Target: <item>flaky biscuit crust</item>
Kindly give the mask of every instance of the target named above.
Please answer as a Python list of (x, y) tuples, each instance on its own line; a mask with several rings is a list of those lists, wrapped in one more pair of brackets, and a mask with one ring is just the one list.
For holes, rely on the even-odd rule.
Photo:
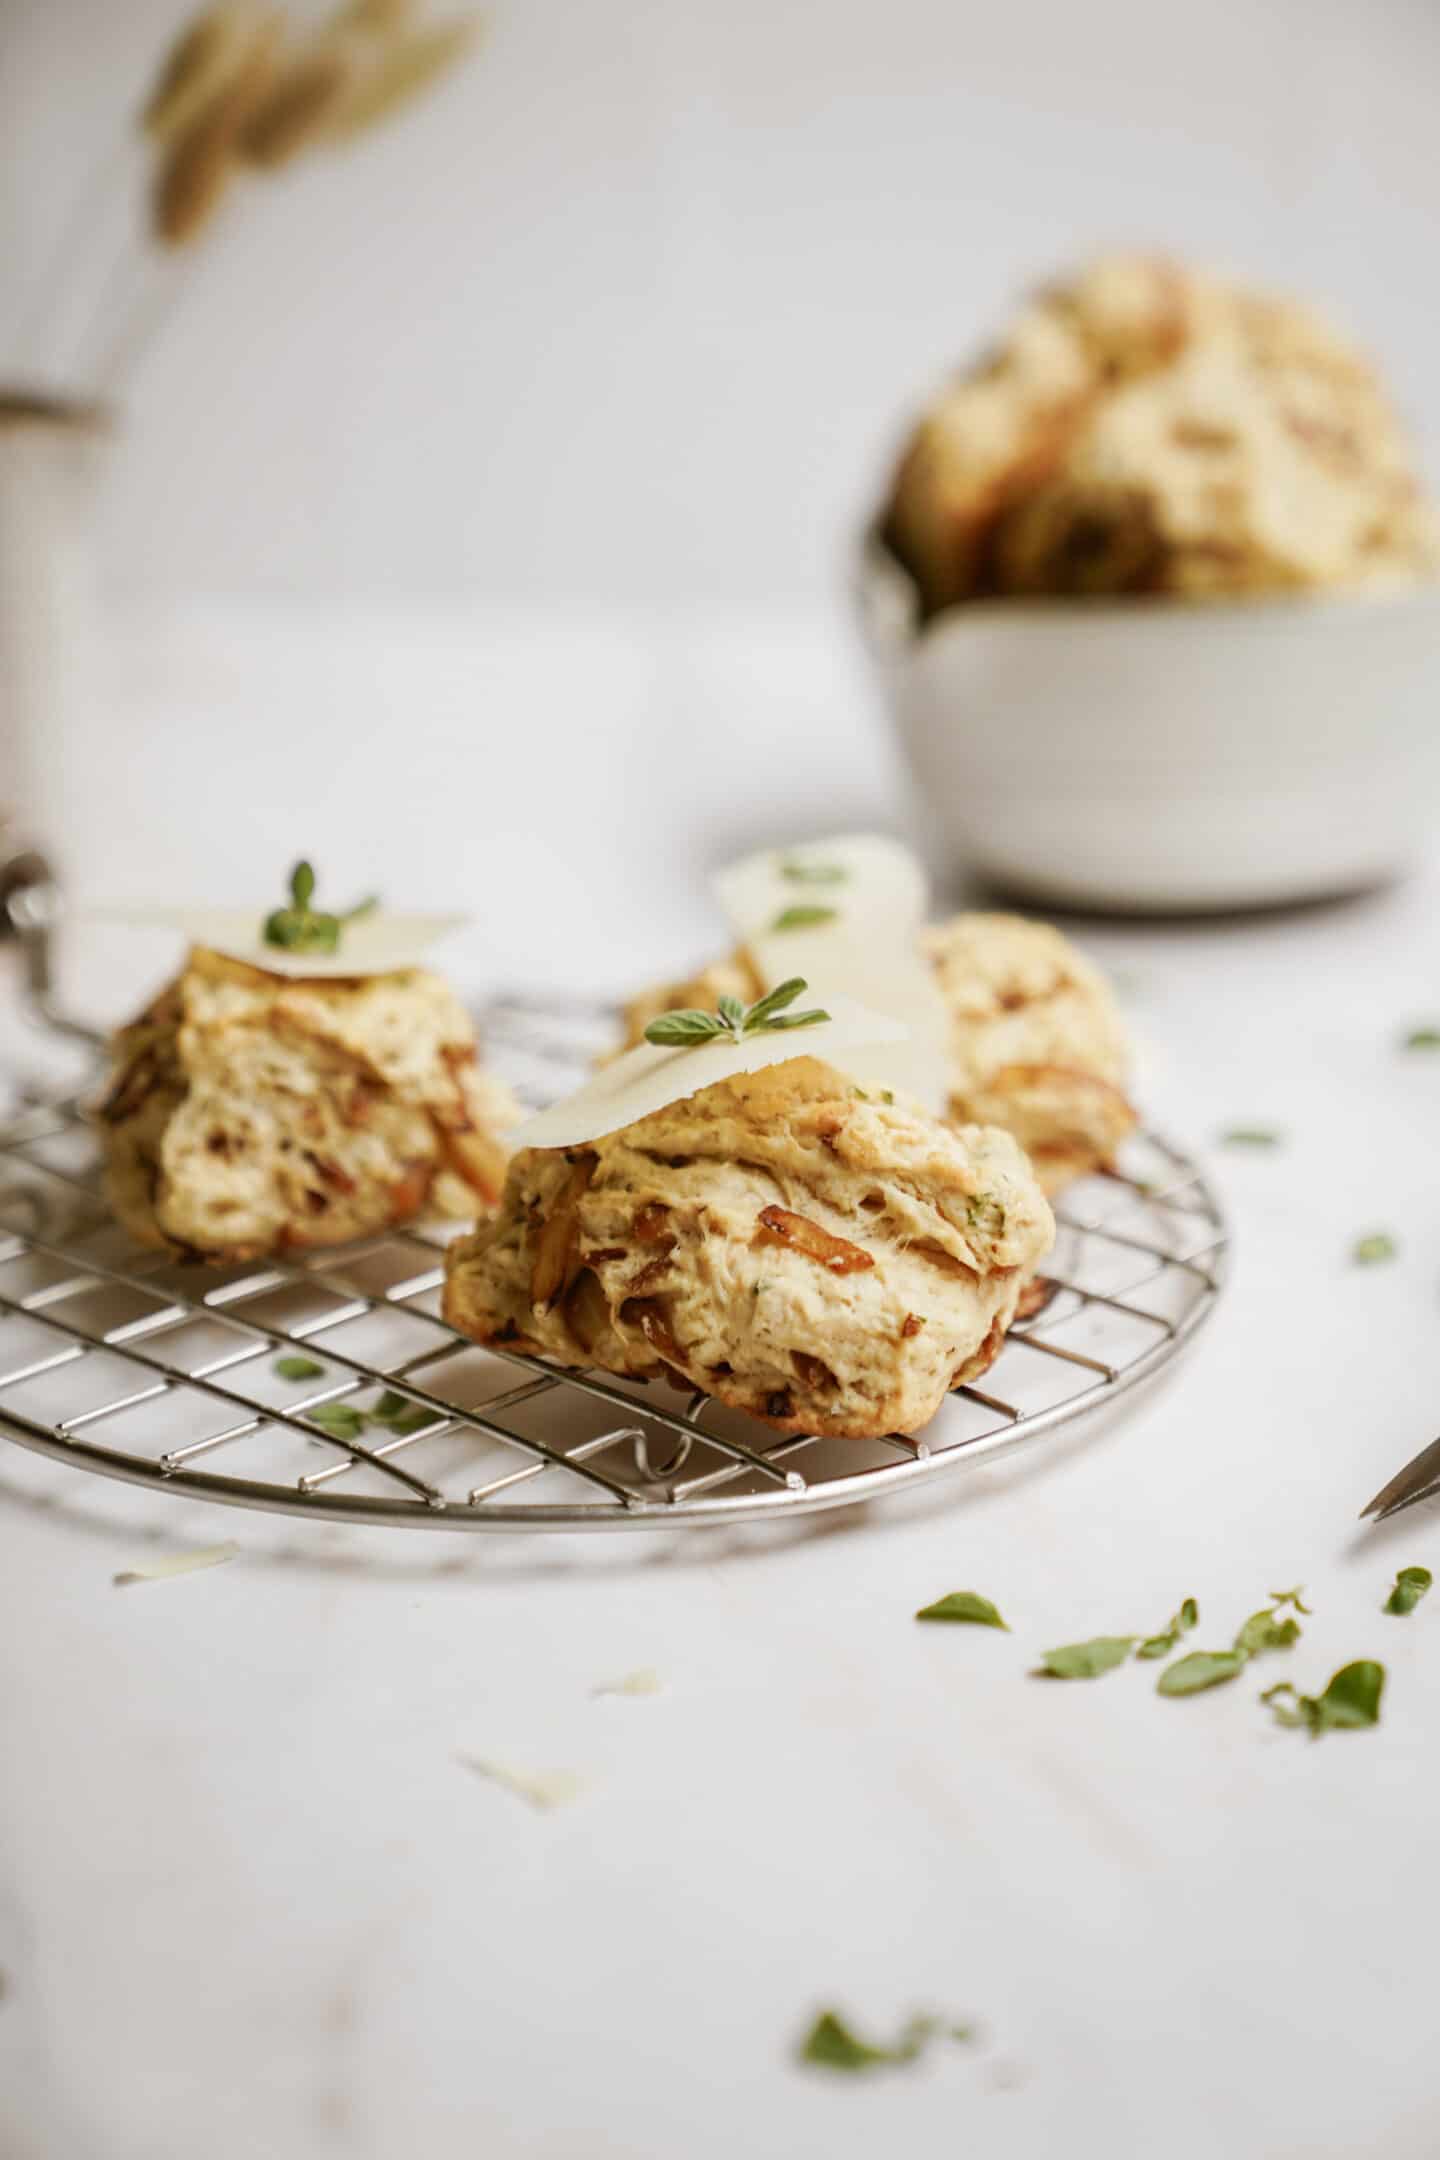
[(954, 1130), (904, 1105), (872, 1100), (819, 1060), (800, 1058), (713, 1087), (580, 1149), (523, 1151), (512, 1160), (498, 1217), (449, 1250), (445, 1316), (472, 1337), (631, 1377), (674, 1376), (781, 1431), (856, 1438), (919, 1430), (953, 1386), (984, 1371), (998, 1351), (1022, 1290), (1053, 1238), (1053, 1217), (1025, 1158), (1009, 1135), (992, 1129)]
[(441, 977), (418, 970), (360, 979), (287, 979), (196, 948), (181, 974), (114, 1042), (114, 1079), (99, 1114), (105, 1140), (107, 1198), (136, 1238), (190, 1258), (231, 1260), (344, 1242), (427, 1211), (461, 1217), (496, 1204), (505, 1173), (504, 1131), (519, 1115), (507, 1091), (481, 1069), (470, 1019)]

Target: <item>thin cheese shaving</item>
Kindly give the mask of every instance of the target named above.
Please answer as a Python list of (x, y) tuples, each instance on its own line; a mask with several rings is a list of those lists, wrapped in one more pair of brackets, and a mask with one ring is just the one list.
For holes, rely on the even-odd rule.
[(265, 942), (262, 932), (268, 910), (264, 906), (248, 910), (159, 906), (90, 910), (87, 920), (176, 932), (192, 943), (275, 975), (291, 978), (360, 978), (422, 967), (432, 946), (468, 921), (465, 916), (404, 914), (379, 910), (344, 925), (334, 953), (301, 952)]
[(884, 835), (843, 835), (788, 849), (770, 849), (744, 857), (716, 875), (713, 886), (736, 939), (748, 952), (766, 990), (794, 974), (833, 988), (904, 1024), (905, 1039), (880, 1049), (865, 1046), (843, 1068), (865, 1088), (895, 1087), (941, 1115), (947, 1098), (947, 1011), (932, 972), (918, 948), (927, 906), (927, 879), (914, 853)]
[(756, 1033), (739, 1041), (721, 1036), (694, 1046), (669, 1048), (644, 1042), (600, 1070), (572, 1096), (534, 1115), (509, 1136), (512, 1147), (556, 1148), (581, 1145), (605, 1136), (714, 1084), (802, 1056), (812, 1056), (850, 1071), (852, 1055), (858, 1048), (899, 1043), (905, 1036), (904, 1025), (842, 996), (827, 995), (822, 983), (811, 983), (803, 1002), (829, 1012), (829, 1020), (800, 1029)]

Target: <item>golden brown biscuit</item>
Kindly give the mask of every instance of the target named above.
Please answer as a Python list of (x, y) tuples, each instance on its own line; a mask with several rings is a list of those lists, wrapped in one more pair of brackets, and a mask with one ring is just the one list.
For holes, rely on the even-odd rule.
[(521, 1151), (512, 1161), (498, 1217), (449, 1249), (444, 1311), (451, 1323), (479, 1341), (506, 1344), (567, 1363), (645, 1379), (668, 1373), (779, 1430), (856, 1438), (920, 1429), (952, 1387), (983, 1372), (997, 1354), (1023, 1288), (1053, 1238), (1053, 1217), (1025, 1158), (1009, 1135), (989, 1128), (951, 1129), (905, 1106), (874, 1101), (819, 1060), (798, 1058), (712, 1087), (581, 1148)]
[(1437, 575), (1440, 550), (1411, 447), (1369, 361), (1309, 310), (1162, 260), (1117, 256), (1046, 289), (1027, 305), (998, 349), (945, 391), (917, 426), (900, 462), (883, 530), (915, 580), (923, 613), (994, 594), (1076, 596), (1160, 594), (1194, 598), (1295, 589), (1410, 583)]
[[(1129, 1066), (1129, 1041), (1111, 989), (1102, 974), (1054, 927), (1003, 914), (967, 913), (922, 932), (922, 949), (930, 959), (951, 1018), (949, 1115), (954, 1123), (998, 1125), (1013, 1133), (1032, 1157), (1046, 1191), (1054, 1193), (1071, 1179), (1108, 1163), (1137, 1118), (1123, 1091)], [(656, 1014), (682, 1005), (711, 1009), (720, 990), (753, 1000), (763, 989), (745, 953), (739, 952), (688, 980), (643, 993), (625, 1007), (625, 1049), (635, 1046)]]
[(205, 949), (194, 949), (179, 977), (114, 1042), (114, 1080), (100, 1112), (107, 1154), (106, 1191), (116, 1214), (137, 1239), (196, 1258), (228, 1260), (343, 1242), (426, 1211), (463, 1217), (497, 1202), (508, 1158), (501, 1134), (519, 1115), (506, 1089), (481, 1070), (470, 1020), (442, 978), (419, 969), (367, 978), (291, 978), (270, 974)]
[(1062, 933), (1048, 925), (1004, 914), (966, 913), (922, 934), (951, 1017), (949, 1116), (958, 1123), (987, 1122), (1001, 1125), (1020, 1141), (1048, 1193), (1110, 1161), (1137, 1119), (1124, 1091), (1130, 1057), (1127, 1036), (1113, 993), (1103, 975)]

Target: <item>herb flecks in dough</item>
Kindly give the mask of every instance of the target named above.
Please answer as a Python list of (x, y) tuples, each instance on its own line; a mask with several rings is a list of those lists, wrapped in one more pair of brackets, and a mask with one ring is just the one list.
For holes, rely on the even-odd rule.
[(373, 911), (378, 905), (377, 896), (369, 896), (339, 915), (314, 909), (315, 873), (308, 860), (297, 862), (290, 876), (290, 904), (269, 913), (263, 927), (264, 943), (294, 952), (335, 953), (339, 948), (345, 926)]
[(807, 1027), (828, 1021), (831, 1016), (822, 1009), (791, 1010), (797, 997), (809, 987), (804, 978), (797, 977), (786, 980), (746, 1009), (733, 995), (721, 995), (714, 1013), (694, 1008), (661, 1013), (644, 1030), (646, 1040), (661, 1047), (693, 1047), (725, 1036), (738, 1044), (757, 1034)]

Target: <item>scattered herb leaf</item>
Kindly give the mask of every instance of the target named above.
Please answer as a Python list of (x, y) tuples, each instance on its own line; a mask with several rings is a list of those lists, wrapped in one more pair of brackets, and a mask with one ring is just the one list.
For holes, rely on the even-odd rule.
[(305, 1413), (311, 1422), (317, 1425), (332, 1438), (345, 1442), (359, 1439), (364, 1430), (365, 1418), (355, 1406), (333, 1401), (316, 1405)]
[(312, 905), (316, 883), (313, 867), (304, 859), (294, 866), (289, 881), (291, 904), (273, 911), (264, 920), (262, 934), (264, 943), (298, 952), (334, 953), (339, 946), (344, 927), (378, 907), (377, 896), (368, 896), (344, 913), (334, 914), (315, 910)]
[(746, 1009), (740, 1001), (727, 993), (719, 997), (715, 1014), (696, 1009), (679, 1009), (657, 1016), (645, 1029), (645, 1040), (663, 1047), (689, 1047), (724, 1035), (738, 1044), (754, 1034), (811, 1026), (830, 1019), (829, 1013), (816, 1008), (797, 1013), (788, 1009), (807, 987), (804, 977), (789, 978)]
[(1194, 1651), (1166, 1668), (1157, 1681), (1157, 1692), (1166, 1696), (1181, 1696), (1204, 1690), (1236, 1678), (1248, 1661), (1247, 1652), (1239, 1648), (1216, 1652)]
[(1036, 1673), (1060, 1679), (1086, 1679), (1100, 1676), (1124, 1662), (1135, 1642), (1134, 1636), (1102, 1637), (1059, 1647), (1044, 1652)]
[(915, 1619), (922, 1621), (972, 1623), (1008, 1631), (1008, 1626), (993, 1603), (985, 1597), (970, 1591), (957, 1591), (944, 1596), (916, 1612)]
[(1183, 1634), (1193, 1629), (1197, 1625), (1199, 1614), (1195, 1598), (1186, 1598), (1162, 1631), (1142, 1641), (1136, 1652), (1137, 1660), (1153, 1660), (1168, 1655)]
[(1281, 1618), (1277, 1608), (1265, 1608), (1251, 1615), (1237, 1634), (1234, 1647), (1248, 1656), (1289, 1648), (1299, 1639), (1302, 1631), (1297, 1620), (1291, 1615)]
[(298, 1382), (323, 1376), (324, 1366), (305, 1355), (286, 1355), (275, 1360), (272, 1369), (277, 1376), (290, 1381)]
[(854, 2074), (910, 2063), (918, 2058), (932, 2040), (943, 2036), (961, 2044), (973, 2038), (972, 2028), (922, 2013), (909, 2019), (892, 2045), (879, 2045), (862, 2040), (836, 2011), (821, 2011), (797, 2051), (800, 2062), (830, 2070)]
[(844, 865), (822, 861), (806, 862), (792, 856), (782, 858), (778, 865), (781, 876), (793, 883), (812, 885), (836, 885), (848, 881), (849, 873)]
[(1263, 1691), (1260, 1700), (1270, 1705), (1279, 1724), (1308, 1729), (1314, 1738), (1329, 1730), (1363, 1729), (1378, 1723), (1386, 1675), (1383, 1666), (1372, 1660), (1357, 1660), (1339, 1669), (1318, 1698), (1299, 1694), (1288, 1681)]
[(1274, 1606), (1281, 1607), (1288, 1604), (1298, 1613), (1307, 1617), (1312, 1616), (1312, 1609), (1303, 1602), (1303, 1584), (1289, 1589), (1267, 1592)]
[(1398, 1246), (1394, 1238), (1386, 1232), (1374, 1232), (1359, 1238), (1352, 1247), (1352, 1260), (1360, 1266), (1390, 1261), (1397, 1256)]
[(1387, 1614), (1402, 1616), (1410, 1614), (1432, 1586), (1433, 1578), (1430, 1570), (1422, 1566), (1410, 1566), (1399, 1570), (1389, 1597), (1383, 1609)]
[(1275, 1147), (1281, 1144), (1281, 1134), (1275, 1129), (1235, 1127), (1224, 1131), (1220, 1136), (1221, 1144), (1228, 1147), (1254, 1148), (1258, 1149)]
[(1425, 1025), (1414, 1028), (1407, 1033), (1403, 1041), (1403, 1047), (1410, 1051), (1431, 1051), (1440, 1049), (1440, 1026)]
[(769, 926), (772, 933), (821, 926), (834, 920), (838, 911), (833, 907), (806, 903), (792, 905), (780, 911)]
[(233, 1540), (215, 1546), (167, 1555), (154, 1561), (115, 1573), (111, 1581), (115, 1587), (125, 1587), (151, 1581), (166, 1579), (224, 1564), (238, 1555), (241, 1547)]

